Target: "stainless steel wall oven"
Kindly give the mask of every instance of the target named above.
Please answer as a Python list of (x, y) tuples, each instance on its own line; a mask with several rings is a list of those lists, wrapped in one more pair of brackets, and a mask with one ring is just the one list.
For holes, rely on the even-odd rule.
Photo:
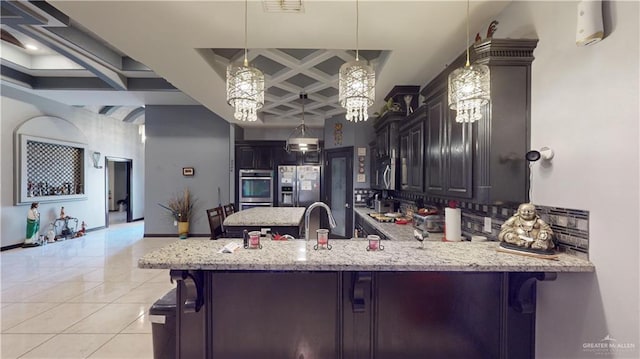
[(240, 209), (247, 208), (250, 203), (252, 207), (259, 206), (273, 206), (273, 194), (274, 190), (273, 177), (273, 171), (269, 170), (239, 170), (239, 197)]

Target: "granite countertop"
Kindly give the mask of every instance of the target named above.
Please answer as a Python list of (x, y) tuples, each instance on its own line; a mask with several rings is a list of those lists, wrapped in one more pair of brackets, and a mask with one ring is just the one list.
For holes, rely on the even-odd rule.
[[(402, 225), (391, 222), (392, 223), (385, 223), (377, 221), (368, 214), (376, 212), (372, 209), (361, 207), (354, 207), (354, 212), (375, 228), (389, 239), (392, 240), (409, 240), (413, 241), (413, 230), (414, 230), (412, 222)], [(439, 239), (444, 235), (434, 233), (430, 235)]]
[(305, 207), (255, 207), (252, 208), (233, 213), (226, 218), (223, 223), (224, 226), (299, 226), (302, 222), (305, 211)]
[(329, 240), (333, 250), (314, 250), (315, 241), (294, 240), (290, 241), (280, 241), (262, 240), (263, 249), (238, 249), (233, 253), (217, 253), (223, 246), (231, 242), (242, 244), (242, 239), (223, 239), (214, 241), (201, 239), (190, 239), (177, 241), (163, 248), (152, 251), (138, 260), (139, 268), (218, 270), (244, 270), (267, 271), (276, 270), (299, 271), (458, 271), (481, 272), (594, 272), (594, 266), (588, 261), (560, 253), (557, 260), (541, 259), (495, 251), (499, 243), (493, 242), (424, 242), (424, 249), (417, 249), (420, 244), (416, 241), (383, 241), (384, 251), (366, 251), (368, 243), (365, 239), (339, 240)]

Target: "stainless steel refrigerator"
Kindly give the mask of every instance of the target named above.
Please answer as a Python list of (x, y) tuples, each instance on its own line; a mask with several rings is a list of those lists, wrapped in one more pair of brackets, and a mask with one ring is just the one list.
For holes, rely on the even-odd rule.
[(320, 200), (320, 180), (321, 166), (278, 166), (277, 198), (278, 206), (285, 207), (306, 207), (315, 202)]

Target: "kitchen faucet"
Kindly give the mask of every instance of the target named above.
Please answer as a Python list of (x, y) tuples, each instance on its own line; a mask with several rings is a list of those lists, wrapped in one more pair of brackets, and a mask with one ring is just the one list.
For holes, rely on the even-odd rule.
[(322, 202), (314, 202), (306, 209), (305, 216), (305, 240), (309, 240), (309, 224), (310, 214), (314, 208), (318, 207), (322, 207), (326, 210), (329, 221), (330, 228), (335, 228), (336, 226), (335, 218), (334, 217), (329, 206)]

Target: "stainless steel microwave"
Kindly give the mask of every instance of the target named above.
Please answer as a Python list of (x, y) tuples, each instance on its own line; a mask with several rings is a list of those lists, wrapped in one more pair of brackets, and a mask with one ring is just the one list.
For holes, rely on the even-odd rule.
[(396, 190), (399, 182), (398, 177), (397, 159), (393, 157), (388, 157), (376, 160), (375, 175), (373, 179), (372, 188), (376, 189), (389, 190)]

